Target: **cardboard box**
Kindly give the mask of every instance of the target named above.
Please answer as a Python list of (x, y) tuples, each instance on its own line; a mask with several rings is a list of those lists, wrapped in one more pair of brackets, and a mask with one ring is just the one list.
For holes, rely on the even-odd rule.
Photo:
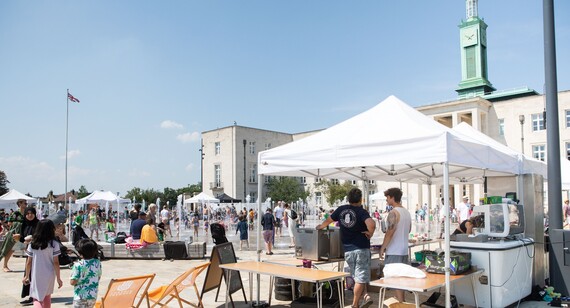
[(187, 253), (189, 258), (192, 259), (203, 259), (206, 253), (206, 242), (193, 242), (188, 244)]
[(388, 307), (389, 308), (409, 308), (416, 307), (416, 305), (412, 303), (404, 302), (400, 302), (395, 298), (394, 297), (384, 300), (384, 305)]

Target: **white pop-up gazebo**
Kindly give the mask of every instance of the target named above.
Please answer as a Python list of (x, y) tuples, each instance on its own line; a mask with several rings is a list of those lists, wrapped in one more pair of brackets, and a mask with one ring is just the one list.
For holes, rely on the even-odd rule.
[[(431, 183), (435, 181), (443, 182), (445, 203), (449, 202), (449, 177), (479, 178), (486, 176), (506, 176), (520, 173), (517, 155), (500, 151), (487, 144), (458, 133), (427, 117), (394, 96), (391, 96), (374, 107), (343, 122), (303, 139), (261, 152), (258, 156), (259, 176), (258, 193), (261, 197), (262, 175), (291, 176), (307, 176), (354, 180), (375, 180), (395, 182), (412, 182)], [(446, 303), (450, 302), (449, 271), (446, 271)], [(449, 268), (449, 236), (445, 238), (446, 255), (446, 268)], [(449, 234), (449, 220), (445, 220), (445, 234)], [(262, 206), (258, 200), (258, 208)], [(260, 237), (258, 233), (258, 246)]]
[(0, 208), (5, 209), (17, 209), (17, 203), (16, 205), (17, 200), (23, 199), (31, 203), (34, 203), (38, 200), (36, 199), (28, 196), (14, 189), (10, 189), (7, 193), (1, 196), (0, 197)]

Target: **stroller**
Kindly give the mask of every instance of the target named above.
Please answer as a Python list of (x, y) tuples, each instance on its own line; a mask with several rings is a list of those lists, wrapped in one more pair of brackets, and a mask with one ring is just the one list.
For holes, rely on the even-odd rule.
[(223, 225), (219, 223), (212, 223), (210, 226), (211, 234), (215, 245), (216, 245), (228, 242), (228, 240), (225, 234), (225, 229)]
[(78, 260), (81, 257), (74, 250), (70, 249), (63, 245), (61, 241), (57, 238), (56, 237), (56, 241), (59, 243), (60, 247), (60, 254), (58, 257), (60, 267), (64, 267), (70, 268), (72, 267), (74, 262)]
[(75, 247), (78, 241), (82, 239), (88, 239), (89, 237), (81, 226), (77, 225), (72, 229), (72, 245)]

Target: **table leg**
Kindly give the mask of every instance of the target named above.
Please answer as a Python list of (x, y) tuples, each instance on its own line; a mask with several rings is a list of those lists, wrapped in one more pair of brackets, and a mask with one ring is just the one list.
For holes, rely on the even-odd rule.
[(271, 306), (272, 294), (274, 281), (275, 277), (274, 276), (270, 276), (270, 281), (269, 296), (268, 303), (269, 307)]
[(339, 279), (337, 280), (337, 284), (339, 299), (339, 305), (340, 307), (344, 307), (344, 298), (343, 279)]
[(253, 303), (253, 272), (249, 272), (249, 291), (250, 299)]
[(412, 292), (414, 294), (415, 304), (416, 308), (420, 308), (419, 297), (419, 296), (418, 292), (414, 292), (416, 291)]
[(226, 290), (226, 295), (225, 308), (228, 308), (228, 300), (230, 296), (230, 287), (229, 283), (231, 280), (231, 276), (232, 272), (231, 270), (227, 270)]
[(382, 308), (383, 306), (383, 305), (385, 294), (386, 289), (385, 287), (381, 287), (379, 291), (379, 306), (377, 307)]
[(322, 286), (320, 282), (316, 282), (317, 294), (317, 308), (322, 308)]
[(295, 299), (295, 280), (293, 279), (291, 279), (291, 285), (292, 297), (292, 301), (296, 300)]

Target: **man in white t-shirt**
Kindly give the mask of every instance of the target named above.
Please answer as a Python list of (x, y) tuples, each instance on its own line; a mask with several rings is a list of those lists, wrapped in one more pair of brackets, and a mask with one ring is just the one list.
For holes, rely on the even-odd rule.
[(282, 233), (282, 226), (283, 216), (284, 210), (282, 206), (282, 201), (279, 201), (273, 212), (274, 212), (275, 222), (275, 235), (276, 237), (280, 237)]
[(164, 223), (165, 227), (165, 235), (168, 233), (172, 238), (172, 232), (170, 226), (170, 213), (165, 204), (162, 209), (160, 213), (161, 218), (161, 222)]
[(458, 223), (460, 223), (468, 219), (469, 217), (469, 213), (471, 205), (469, 202), (469, 200), (468, 196), (463, 196), (463, 201), (457, 206), (458, 216)]

